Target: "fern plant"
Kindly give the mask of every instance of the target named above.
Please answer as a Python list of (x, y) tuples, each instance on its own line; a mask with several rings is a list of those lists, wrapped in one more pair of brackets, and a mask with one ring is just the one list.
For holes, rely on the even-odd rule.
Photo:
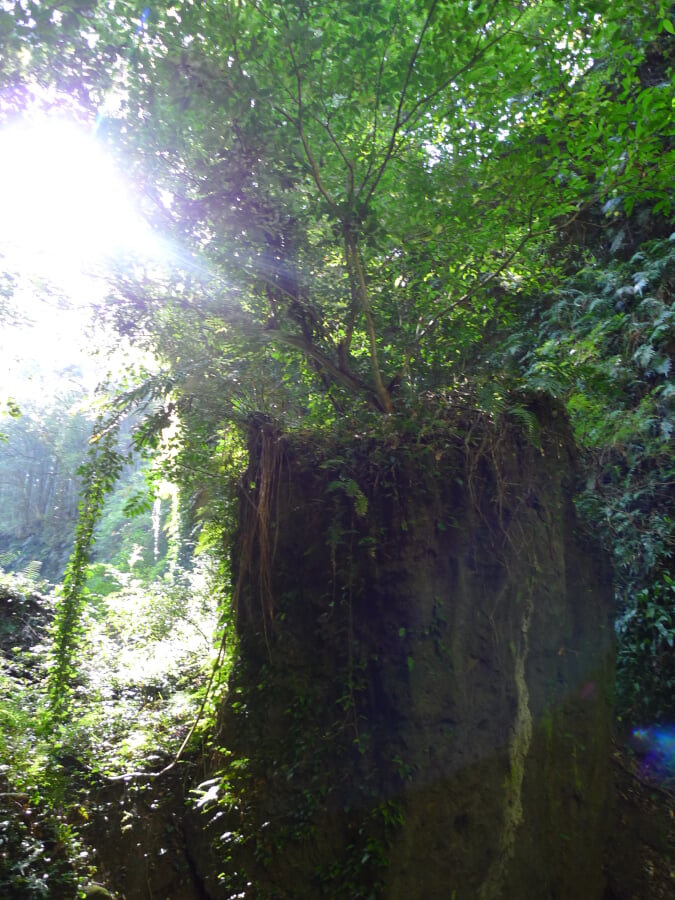
[(526, 387), (547, 390), (564, 399), (586, 466), (586, 488), (577, 503), (600, 535), (613, 559), (618, 618), (618, 715), (634, 723), (675, 715), (674, 674), (664, 661), (672, 655), (675, 600), (671, 559), (675, 542), (672, 490), (675, 474), (671, 444), (675, 421), (675, 386), (672, 375), (672, 357), (675, 350), (675, 233), (668, 238), (645, 241), (629, 259), (587, 257), (585, 267), (561, 285), (558, 294), (538, 308), (538, 333), (531, 330), (514, 335), (506, 346), (507, 354), (517, 361)]

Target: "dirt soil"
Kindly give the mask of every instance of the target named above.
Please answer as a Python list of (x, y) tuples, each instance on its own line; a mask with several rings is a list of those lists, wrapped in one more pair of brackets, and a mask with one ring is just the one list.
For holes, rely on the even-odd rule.
[(675, 776), (666, 777), (650, 769), (639, 756), (620, 746), (615, 746), (611, 759), (616, 791), (616, 830), (608, 849), (606, 864), (608, 883), (607, 900), (675, 900)]
[[(675, 775), (667, 778), (649, 769), (641, 758), (622, 746), (615, 745), (610, 761), (616, 791), (615, 832), (609, 844), (605, 862), (608, 884), (605, 900), (675, 900)], [(107, 821), (103, 831), (95, 823), (87, 837), (98, 849), (99, 879), (106, 882), (112, 896), (129, 900), (149, 900), (156, 897), (197, 900), (208, 896), (187, 860), (180, 823), (184, 790), (184, 785), (175, 780), (143, 798), (133, 818), (134, 826), (127, 838), (119, 839), (119, 831), (109, 819), (111, 808), (123, 811), (131, 797), (120, 803), (121, 797), (106, 797), (103, 804)], [(172, 865), (157, 868), (151, 858), (157, 855), (160, 844), (169, 849)], [(128, 794), (128, 786), (119, 788), (121, 796)], [(118, 840), (111, 839), (117, 830)]]

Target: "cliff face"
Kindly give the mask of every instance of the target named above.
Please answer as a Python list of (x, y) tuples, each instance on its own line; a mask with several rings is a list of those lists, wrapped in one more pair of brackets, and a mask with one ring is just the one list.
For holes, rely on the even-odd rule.
[(265, 424), (252, 434), (249, 494), (243, 501), (240, 540), (237, 550), (240, 653), (221, 718), (220, 743), (226, 761), (225, 800), (207, 831), (218, 837), (219, 880), (206, 878), (212, 896), (442, 898), (594, 900), (603, 896), (602, 858), (609, 820), (609, 751), (613, 673), (613, 635), (608, 568), (590, 536), (582, 532), (573, 507), (574, 469), (571, 440), (563, 414), (547, 402), (532, 401), (526, 421), (531, 433), (457, 413), (426, 434), (359, 436), (331, 445), (277, 435)]

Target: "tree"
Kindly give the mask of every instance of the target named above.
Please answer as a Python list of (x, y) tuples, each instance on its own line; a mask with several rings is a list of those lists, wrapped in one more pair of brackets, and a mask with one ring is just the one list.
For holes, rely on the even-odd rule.
[(91, 431), (91, 421), (73, 409), (75, 397), (59, 397), (58, 405), (51, 410), (26, 409), (6, 426), (7, 440), (0, 447), (0, 533), (5, 567), (23, 567), (33, 561), (41, 561), (43, 576), (55, 580), (61, 576), (69, 551), (69, 544), (75, 531), (80, 483), (78, 471), (86, 451), (88, 437)]
[[(193, 390), (209, 375), (236, 401), (242, 378), (255, 380), (262, 373), (293, 386), (281, 407), (297, 407), (298, 384), (343, 410), (355, 399), (388, 413), (402, 381), (413, 392), (454, 380), (466, 346), (501, 326), (523, 293), (550, 284), (557, 272), (542, 252), (555, 232), (595, 201), (632, 204), (643, 198), (666, 210), (665, 172), (672, 171), (672, 152), (664, 158), (658, 136), (667, 127), (671, 91), (667, 85), (640, 86), (640, 66), (655, 35), (669, 26), (665, 4), (658, 17), (633, 0), (612, 4), (528, 0), (429, 0), (377, 0), (366, 8), (360, 2), (255, 0), (222, 2), (129, 12), (129, 3), (17, 6), (2, 15), (9, 50), (21, 46), (31, 79), (48, 80), (91, 106), (110, 110), (103, 126), (110, 141), (127, 154), (159, 220), (201, 260), (182, 254), (184, 272), (165, 288), (122, 283), (114, 315), (123, 328), (153, 344)], [(178, 347), (188, 323), (198, 334), (188, 339), (192, 366)], [(60, 58), (54, 55), (55, 26), (59, 28)]]
[[(113, 0), (104, 4), (24, 4), (0, 10), (3, 77), (54, 86), (100, 116), (100, 132), (120, 155), (155, 221), (172, 239), (174, 267), (170, 274), (121, 272), (103, 315), (162, 361), (164, 368), (118, 401), (133, 405), (146, 396), (150, 413), (138, 441), (151, 443), (171, 423), (174, 470), (188, 488), (221, 481), (231, 424), (264, 412), (289, 426), (317, 425), (368, 409), (386, 413), (414, 408), (426, 392), (453, 388), (468, 375), (495, 384), (491, 395), (503, 394), (503, 383), (547, 387), (517, 365), (505, 365), (504, 338), (538, 325), (538, 296), (554, 297), (566, 277), (584, 263), (581, 235), (641, 212), (670, 217), (675, 169), (671, 123), (673, 96), (670, 7), (625, 0), (609, 3), (542, 0), (378, 0), (366, 5), (355, 0), (226, 0), (156, 9)], [(546, 340), (575, 348), (575, 331), (563, 338), (546, 333)]]
[[(132, 53), (120, 62), (129, 96), (107, 133), (131, 147), (152, 190), (170, 191), (171, 205), (163, 214), (183, 242), (208, 261), (209, 284), (192, 265), (168, 296), (129, 286), (116, 299), (127, 329), (148, 334), (192, 390), (214, 376), (231, 396), (241, 385), (230, 369), (266, 370), (293, 383), (309, 382), (342, 410), (355, 397), (387, 413), (402, 380), (416, 391), (432, 382), (452, 382), (464, 346), (502, 324), (524, 293), (550, 284), (557, 271), (543, 253), (554, 233), (596, 201), (633, 204), (641, 199), (668, 208), (662, 167), (672, 168), (672, 152), (664, 160), (658, 137), (665, 129), (671, 92), (667, 85), (640, 86), (639, 67), (660, 24), (636, 3), (606, 4), (494, 2), (373, 3), (366, 18), (359, 2), (268, 2), (184, 6), (140, 21)], [(187, 342), (193, 362), (189, 372), (174, 337), (188, 321), (196, 332)]]

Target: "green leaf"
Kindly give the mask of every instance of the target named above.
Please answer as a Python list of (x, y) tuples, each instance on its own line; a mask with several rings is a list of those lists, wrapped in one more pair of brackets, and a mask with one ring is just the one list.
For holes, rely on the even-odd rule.
[(653, 368), (656, 373), (666, 376), (668, 376), (671, 370), (671, 359), (667, 356), (661, 356), (657, 361)]

